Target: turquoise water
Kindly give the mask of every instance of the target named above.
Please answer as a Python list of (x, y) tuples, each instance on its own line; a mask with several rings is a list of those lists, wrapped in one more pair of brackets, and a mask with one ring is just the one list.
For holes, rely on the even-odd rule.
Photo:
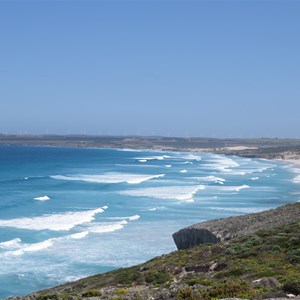
[(97, 273), (141, 263), (155, 256), (175, 250), (171, 235), (180, 228), (201, 221), (259, 211), (279, 206), (286, 203), (299, 200), (299, 176), (300, 170), (279, 162), (232, 157), (203, 153), (191, 153), (68, 148), (44, 147), (23, 147), (1, 146), (0, 151), (0, 299), (12, 295), (20, 295)]

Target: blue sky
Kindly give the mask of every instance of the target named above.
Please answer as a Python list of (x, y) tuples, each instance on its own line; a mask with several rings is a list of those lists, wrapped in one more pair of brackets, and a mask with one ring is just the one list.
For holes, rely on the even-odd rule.
[(226, 137), (300, 137), (300, 1), (140, 1), (0, 1), (0, 133), (56, 133), (61, 134), (74, 133), (121, 135), (125, 134)]

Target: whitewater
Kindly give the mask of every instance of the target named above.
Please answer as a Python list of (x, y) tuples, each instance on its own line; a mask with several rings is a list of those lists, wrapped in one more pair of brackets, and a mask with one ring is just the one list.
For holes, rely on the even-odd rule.
[(1, 261), (0, 276), (0, 299), (10, 296), (21, 295), (94, 274), (141, 263), (156, 256), (176, 250), (171, 234), (186, 226), (206, 220), (262, 211), (299, 200), (300, 169), (287, 163), (257, 159), (244, 158), (205, 153), (195, 153), (108, 149), (92, 149), (52, 147), (26, 147), (0, 146), (0, 257)]

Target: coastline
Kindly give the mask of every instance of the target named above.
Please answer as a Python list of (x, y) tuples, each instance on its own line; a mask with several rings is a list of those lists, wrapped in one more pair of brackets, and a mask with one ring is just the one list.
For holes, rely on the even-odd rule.
[(64, 135), (7, 135), (0, 134), (0, 145), (13, 146), (27, 146), (50, 147), (84, 148), (97, 149), (124, 149), (158, 151), (168, 151), (172, 152), (176, 151), (185, 152), (205, 152), (229, 155), (234, 155), (242, 157), (255, 158), (294, 160), (300, 160), (300, 139), (255, 138), (249, 139), (232, 139), (210, 138), (193, 138), (150, 136), (122, 136), (86, 136), (76, 135), (72, 136)]
[[(68, 146), (46, 145), (41, 146), (35, 145), (28, 145), (26, 146), (48, 147), (53, 147), (74, 148), (95, 149), (110, 149), (124, 151), (157, 151), (165, 153), (166, 152), (191, 152), (198, 153), (199, 151), (202, 152), (232, 156), (243, 157), (248, 157), (243, 153), (242, 155), (238, 155), (236, 148), (234, 149), (235, 153), (218, 153), (220, 152), (224, 150), (225, 149), (210, 149), (206, 148), (196, 149), (178, 149), (174, 150), (162, 149), (151, 149), (147, 148), (143, 149), (124, 148), (98, 147), (88, 147)], [(285, 158), (281, 159), (261, 157), (261, 159), (266, 160), (274, 161), (275, 162), (286, 163), (291, 164), (298, 168), (299, 166), (300, 168), (300, 160), (298, 159)], [(250, 158), (256, 159), (260, 159), (260, 157), (256, 156), (254, 157), (250, 156)], [(255, 151), (258, 149), (250, 149), (251, 151)], [(249, 150), (249, 149), (244, 149), (242, 150), (238, 150), (240, 151)], [(273, 155), (272, 153), (271, 156)]]
[[(293, 254), (297, 249), (300, 226), (300, 203), (293, 203), (263, 212), (249, 214), (239, 217), (231, 217), (192, 225), (191, 227), (203, 226), (207, 228), (208, 223), (212, 224), (211, 229), (222, 231), (226, 227), (232, 234), (232, 238), (213, 242), (202, 242), (200, 246), (192, 245), (186, 248), (156, 257), (142, 264), (105, 273), (95, 275), (44, 290), (38, 291), (23, 297), (10, 297), (9, 300), (63, 300), (67, 299), (78, 300), (84, 298), (110, 300), (131, 300), (154, 299), (158, 300), (199, 299), (286, 299), (291, 298), (300, 299), (300, 290), (298, 285), (300, 278), (299, 268), (300, 256)], [(240, 230), (243, 224), (245, 233), (235, 236), (235, 230)], [(190, 240), (189, 236), (186, 231), (190, 228), (186, 228), (180, 231)], [(253, 229), (244, 224), (244, 220), (251, 223)], [(227, 237), (229, 231), (225, 231)]]
[[(171, 152), (202, 153), (200, 152), (215, 154), (220, 154), (228, 156), (234, 156), (248, 158), (263, 159), (272, 161), (276, 162), (289, 163), (293, 165), (298, 168), (300, 168), (300, 146), (295, 149), (284, 149), (284, 151), (278, 151), (278, 148), (268, 148), (268, 153), (260, 153), (261, 148), (253, 147), (248, 147), (241, 145), (229, 147), (219, 148), (190, 148), (180, 147), (171, 149), (158, 147), (158, 148), (153, 147), (151, 148), (135, 148), (126, 146), (126, 147), (119, 146), (113, 147), (97, 146), (79, 145), (81, 144), (71, 145), (49, 144), (45, 144), (25, 143), (27, 144), (20, 143), (4, 144), (0, 137), (0, 146), (18, 146), (23, 147), (60, 148), (73, 149), (71, 148), (86, 149), (103, 149), (125, 151), (144, 151)], [(285, 154), (288, 152), (288, 155)]]

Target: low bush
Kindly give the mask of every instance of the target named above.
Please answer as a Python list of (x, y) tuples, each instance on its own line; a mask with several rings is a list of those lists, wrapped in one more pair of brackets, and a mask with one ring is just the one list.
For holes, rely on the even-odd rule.
[(89, 290), (82, 294), (82, 297), (93, 297), (102, 296), (102, 295), (101, 291), (95, 290)]

